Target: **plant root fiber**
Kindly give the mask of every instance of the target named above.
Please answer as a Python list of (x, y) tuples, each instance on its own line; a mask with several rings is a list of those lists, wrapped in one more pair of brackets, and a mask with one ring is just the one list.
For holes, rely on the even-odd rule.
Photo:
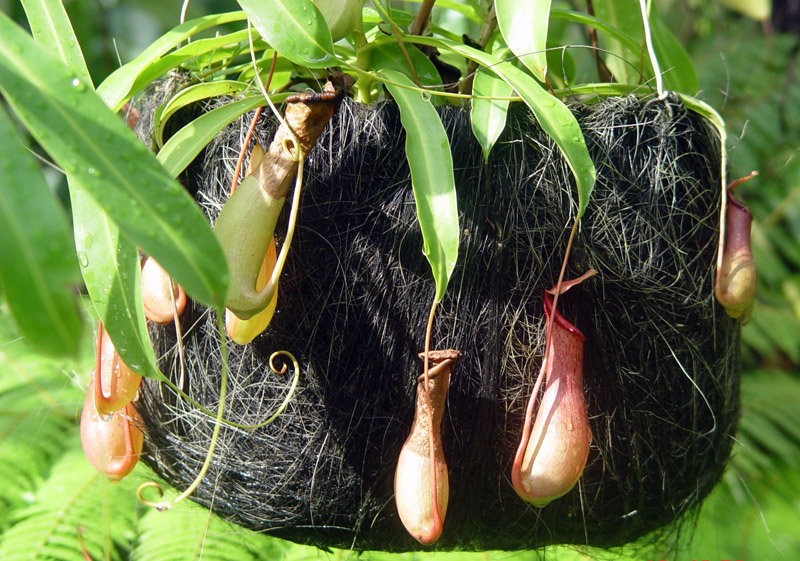
[[(444, 105), (439, 110), (452, 145), (461, 229), (460, 258), (433, 327), (432, 345), (463, 352), (452, 375), (441, 435), (449, 469), (450, 501), (443, 533), (434, 550), (528, 550), (558, 543), (616, 547), (662, 528), (661, 536), (697, 506), (719, 480), (728, 458), (738, 417), (739, 327), (714, 300), (714, 280), (720, 201), (720, 143), (714, 127), (674, 99), (624, 97), (569, 105), (582, 126), (597, 172), (597, 186), (578, 230), (565, 279), (594, 267), (599, 273), (559, 299), (559, 311), (585, 335), (584, 387), (593, 438), (585, 471), (572, 491), (540, 510), (517, 498), (508, 475), (522, 429), (525, 407), (544, 353), (542, 290), (555, 285), (576, 211), (574, 180), (564, 158), (522, 104), (512, 104), (507, 127), (486, 164), (471, 131), (468, 110)], [(271, 373), (267, 359), (273, 351), (287, 349), (301, 361), (301, 382), (286, 411), (269, 425), (252, 431), (223, 426), (209, 472), (193, 498), (234, 523), (298, 542), (345, 548), (404, 551), (422, 548), (403, 528), (393, 503), (393, 478), (398, 455), (414, 418), (415, 390), (427, 318), (435, 287), (423, 250), (397, 108), (390, 101), (367, 107), (345, 99), (307, 159), (298, 227), (281, 280), (277, 310), (267, 330), (245, 347), (228, 342), (230, 376), (225, 418), (244, 424), (259, 424), (277, 409), (291, 384), (291, 375)], [(184, 489), (200, 469), (210, 441), (214, 420), (164, 386), (150, 380), (138, 404), (146, 434), (145, 461), (174, 486)], [(150, 327), (161, 370), (209, 410), (217, 407), (222, 355), (215, 313), (192, 302), (182, 316), (182, 355), (172, 325)], [(183, 182), (213, 222), (230, 188), (234, 165), (252, 114), (222, 131), (184, 175)], [(269, 143), (277, 124), (264, 116), (255, 132), (263, 146)]]

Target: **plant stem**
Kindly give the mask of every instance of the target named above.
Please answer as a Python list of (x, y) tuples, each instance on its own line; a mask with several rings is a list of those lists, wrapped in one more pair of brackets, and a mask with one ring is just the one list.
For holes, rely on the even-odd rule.
[(421, 35), (425, 28), (430, 17), (430, 14), (434, 4), (435, 4), (435, 0), (423, 0), (422, 4), (414, 19), (407, 30), (410, 35)]
[[(594, 54), (598, 75), (599, 82), (613, 82), (614, 80), (613, 76), (605, 63), (600, 56), (598, 48), (598, 43), (596, 29), (589, 26), (588, 31), (591, 45), (594, 50)], [(594, 16), (593, 0), (587, 0), (587, 12), (590, 16)]]
[[(488, 10), (486, 18), (483, 24), (478, 37), (478, 43), (483, 51), (486, 49), (490, 38), (497, 24), (496, 13), (492, 2), (491, 8)], [(468, 61), (464, 82), (462, 82), (461, 91), (462, 94), (471, 95), (473, 89), (474, 77), (478, 67), (478, 63), (473, 60)]]

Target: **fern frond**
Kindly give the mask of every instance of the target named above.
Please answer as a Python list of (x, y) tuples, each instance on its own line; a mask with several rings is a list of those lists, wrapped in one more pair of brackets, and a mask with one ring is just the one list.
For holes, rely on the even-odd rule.
[(0, 483), (0, 533), (8, 527), (11, 513), (31, 502), (38, 487), (63, 449), (67, 435), (74, 431), (77, 408), (82, 399), (81, 392), (63, 373), (66, 363), (37, 356), (20, 340), (15, 338), (7, 323), (0, 328), (0, 338), (9, 337), (0, 349)]
[[(730, 486), (747, 485), (746, 494), (751, 494), (763, 488), (771, 492), (781, 485), (789, 491), (787, 498), (794, 496), (795, 492), (787, 482), (791, 480), (789, 476), (800, 471), (800, 409), (797, 405), (800, 401), (800, 379), (780, 370), (749, 371), (743, 378), (742, 398), (743, 408), (732, 465), (736, 476), (726, 480)], [(742, 490), (731, 489), (732, 495), (744, 498)]]
[(134, 536), (136, 507), (135, 500), (136, 481), (133, 477), (113, 486), (91, 467), (84, 457), (78, 438), (77, 427), (73, 427), (73, 436), (67, 439), (67, 450), (53, 467), (49, 476), (36, 491), (30, 506), (12, 512), (11, 526), (0, 539), (0, 559), (11, 561), (20, 560), (85, 561), (79, 541), (79, 530), (83, 535), (87, 551), (95, 560), (106, 559), (120, 560), (128, 558), (121, 553), (129, 548)]
[[(278, 540), (272, 539), (232, 525), (213, 515), (206, 509), (190, 501), (184, 501), (164, 513), (149, 509), (138, 522), (139, 537), (132, 553), (132, 559), (136, 561), (198, 561), (203, 560), (226, 561), (255, 561), (261, 559), (281, 559), (285, 550), (291, 547)], [(167, 500), (178, 494), (170, 490), (165, 493)]]

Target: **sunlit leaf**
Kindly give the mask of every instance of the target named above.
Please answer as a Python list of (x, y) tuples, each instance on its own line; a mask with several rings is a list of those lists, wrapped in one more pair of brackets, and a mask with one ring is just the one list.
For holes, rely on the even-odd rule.
[[(139, 254), (135, 244), (120, 234), (118, 227), (83, 189), (73, 186), (71, 190), (71, 198), (74, 220), (74, 231), (75, 243), (85, 283), (93, 304), (118, 353), (126, 365), (141, 375), (156, 378), (163, 378), (156, 365), (156, 361), (147, 330), (141, 297), (140, 267)], [(89, 267), (98, 262), (101, 266)]]
[(291, 61), (309, 68), (324, 68), (337, 65), (330, 32), (323, 16), (310, 0), (237, 0), (263, 38), (274, 49)]
[[(475, 0), (468, 0), (465, 2), (460, 2), (457, 0), (436, 0), (436, 8), (452, 10), (461, 14), (474, 23), (479, 24), (483, 24), (483, 17), (485, 10), (482, 9), (480, 3)], [(424, 0), (409, 0), (415, 3), (420, 3)], [(384, 4), (388, 4), (388, 0), (383, 0)]]
[(163, 145), (163, 133), (166, 122), (178, 111), (183, 108), (202, 100), (212, 98), (231, 95), (242, 91), (246, 86), (244, 82), (225, 80), (212, 82), (202, 82), (186, 88), (179, 92), (156, 111), (153, 121), (153, 135), (159, 148)]
[(498, 26), (507, 45), (518, 58), (532, 73), (539, 80), (544, 82), (547, 64), (546, 53), (547, 33), (551, 0), (494, 0)]
[[(7, 561), (18, 561), (36, 559), (85, 561), (80, 549), (77, 532), (80, 525), (88, 553), (95, 559), (109, 558), (104, 553), (111, 555), (110, 544), (123, 549), (130, 541), (136, 513), (135, 502), (136, 478), (130, 476), (117, 484), (111, 484), (90, 465), (83, 455), (75, 429), (73, 438), (64, 441), (68, 448), (51, 470), (48, 478), (35, 492), (34, 503), (14, 513), (14, 524), (0, 538), (0, 559)], [(113, 518), (106, 515), (113, 510)], [(107, 535), (111, 543), (106, 542)]]
[(548, 64), (548, 79), (551, 85), (555, 89), (562, 87), (567, 87), (575, 82), (575, 78), (577, 71), (575, 61), (569, 49), (558, 46), (552, 43), (548, 42), (547, 60)]
[[(471, 123), (472, 129), (483, 150), (484, 158), (487, 162), (492, 148), (505, 127), (508, 108), (510, 101), (506, 99), (486, 99), (474, 98), (471, 102)], [(513, 92), (513, 88), (504, 81), (493, 74), (482, 69), (476, 74), (473, 84), (473, 95), (493, 98), (509, 97)]]
[[(108, 76), (97, 89), (98, 96), (114, 111), (118, 111), (125, 102), (137, 91), (160, 76), (167, 70), (182, 62), (207, 51), (199, 49), (196, 41), (180, 52), (173, 53), (174, 58), (167, 63), (156, 64), (160, 59), (184, 40), (199, 32), (218, 25), (244, 20), (245, 16), (242, 11), (210, 15), (188, 21), (172, 29), (155, 41), (137, 57), (132, 61), (124, 65)], [(218, 44), (212, 40), (203, 44), (210, 48), (218, 48)]]
[[(0, 13), (0, 91), (31, 133), (50, 155), (67, 173), (70, 184), (85, 189), (119, 226), (123, 234), (159, 261), (193, 298), (207, 305), (216, 305), (224, 300), (226, 276), (224, 256), (203, 214), (182, 187), (168, 175), (119, 117), (113, 114), (89, 88), (7, 18)], [(100, 272), (112, 275), (110, 270)]]
[(644, 30), (639, 0), (608, 0), (593, 3), (595, 16), (599, 19), (604, 21), (624, 35), (630, 37), (638, 46), (634, 48), (612, 36), (603, 37), (601, 46), (607, 54), (605, 59), (606, 64), (616, 80), (623, 83), (634, 84), (640, 83), (643, 69), (641, 65), (644, 42)]
[(558, 99), (545, 90), (532, 78), (509, 62), (471, 47), (445, 39), (425, 38), (415, 38), (416, 42), (432, 45), (442, 49), (456, 52), (478, 62), (486, 67), (516, 90), (534, 114), (542, 129), (552, 138), (563, 154), (575, 178), (578, 195), (578, 219), (582, 216), (586, 208), (594, 186), (596, 172), (579, 125), (571, 111)]
[(619, 42), (632, 51), (640, 50), (641, 46), (632, 38), (611, 25), (606, 21), (597, 17), (580, 12), (568, 10), (553, 8), (550, 13), (550, 18), (566, 20), (570, 21), (591, 27), (613, 39)]
[[(207, 509), (191, 501), (183, 501), (164, 514), (153, 509), (144, 512), (137, 524), (137, 540), (130, 559), (137, 561), (172, 561), (203, 560), (228, 561), (285, 560), (284, 553), (293, 547), (292, 543), (271, 538), (233, 525), (223, 520)], [(164, 500), (173, 500), (177, 494), (174, 490), (167, 490)], [(307, 548), (312, 552), (317, 553), (313, 548)]]
[(406, 133), (406, 155), (408, 160), (417, 209), (417, 214), (422, 232), (425, 254), (431, 266), (436, 284), (436, 301), (440, 301), (444, 294), (458, 256), (459, 238), (459, 229), (452, 156), (447, 135), (436, 111), (429, 99), (424, 99), (420, 93), (406, 88), (415, 86), (404, 74), (385, 68), (379, 72), (385, 78), (401, 85), (386, 85), (400, 108), (401, 120)]
[(692, 63), (687, 53), (671, 32), (661, 20), (651, 15), (650, 22), (653, 45), (663, 77), (664, 89), (672, 91), (678, 91), (690, 94), (696, 93), (698, 88), (697, 77)]
[(22, 4), (25, 11), (32, 34), (36, 41), (53, 51), (76, 75), (85, 80), (88, 84), (92, 83), (90, 75), (70, 21), (62, 2), (58, 0), (22, 0)]
[[(206, 113), (186, 125), (166, 142), (163, 148), (159, 151), (157, 159), (172, 176), (176, 177), (202, 150), (217, 133), (234, 120), (244, 113), (257, 107), (266, 105), (266, 99), (262, 96), (252, 96), (224, 105)], [(282, 94), (271, 97), (275, 103), (282, 101), (290, 94)]]
[[(370, 63), (373, 68), (391, 69), (405, 74), (409, 78), (413, 77), (407, 60), (396, 41), (381, 45), (370, 50)], [(406, 45), (406, 50), (417, 77), (421, 85), (442, 85), (442, 80), (436, 68), (427, 56), (422, 53), (419, 49), (412, 45)]]

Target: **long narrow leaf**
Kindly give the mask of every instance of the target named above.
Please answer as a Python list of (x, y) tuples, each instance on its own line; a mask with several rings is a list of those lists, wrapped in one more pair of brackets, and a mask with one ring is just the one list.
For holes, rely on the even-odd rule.
[[(480, 3), (474, 0), (469, 0), (465, 3), (462, 3), (457, 0), (437, 0), (436, 5), (436, 9), (451, 10), (459, 13), (464, 16), (472, 22), (479, 25), (483, 24), (484, 20), (485, 10), (481, 8)], [(420, 3), (424, 0), (409, 0), (415, 3)]]
[(651, 34), (654, 48), (663, 76), (663, 83), (666, 90), (683, 92), (692, 95), (698, 91), (698, 80), (692, 63), (687, 53), (672, 33), (655, 13), (653, 9), (650, 15)]
[(550, 6), (550, 0), (494, 0), (498, 26), (506, 43), (511, 50), (539, 81), (544, 81), (547, 63), (546, 56), (546, 48)]
[(3, 178), (0, 182), (0, 221), (3, 225), (3, 232), (0, 236), (0, 283), (17, 324), (29, 342), (47, 354), (60, 355), (74, 355), (77, 351), (82, 330), (82, 322), (78, 311), (76, 288), (80, 280), (72, 246), (66, 213), (49, 189), (34, 160), (26, 151), (7, 114), (0, 105), (0, 149), (4, 162)]
[(420, 85), (433, 86), (442, 85), (442, 79), (433, 63), (419, 49), (412, 45), (406, 45), (408, 60), (405, 57), (396, 41), (392, 41), (380, 45), (370, 50), (370, 64), (375, 68), (390, 69), (398, 71), (411, 78), (412, 76), (408, 61), (412, 64)]
[(22, 0), (22, 4), (26, 14), (34, 39), (41, 44), (53, 50), (57, 55), (75, 74), (91, 85), (91, 78), (80, 47), (68, 16), (61, 0)]
[(415, 42), (427, 44), (441, 49), (458, 53), (485, 66), (515, 89), (534, 114), (541, 127), (554, 141), (565, 157), (575, 178), (578, 195), (578, 219), (584, 213), (594, 186), (596, 172), (579, 125), (573, 114), (561, 101), (544, 90), (534, 79), (511, 64), (496, 57), (474, 48), (444, 39), (428, 38), (415, 38)]
[(323, 16), (310, 0), (237, 0), (263, 38), (273, 48), (292, 62), (311, 68), (324, 68), (337, 65), (330, 32)]
[(608, 0), (601, 2), (597, 2), (593, 4), (597, 18), (607, 22), (621, 33), (636, 41), (637, 47), (632, 49), (627, 45), (613, 37), (606, 37), (601, 45), (608, 53), (606, 64), (617, 81), (629, 84), (635, 84), (640, 82), (641, 74), (645, 69), (641, 67), (641, 56), (644, 43), (644, 31), (639, 0)]
[(154, 130), (153, 135), (159, 147), (163, 145), (163, 133), (164, 127), (169, 118), (179, 110), (201, 100), (231, 95), (242, 91), (246, 86), (244, 82), (226, 80), (211, 82), (202, 82), (186, 88), (179, 92), (156, 111), (153, 121)]
[(81, 80), (70, 73), (4, 15), (0, 16), (0, 91), (37, 140), (67, 173), (71, 183), (86, 190), (120, 227), (123, 233), (147, 253), (155, 257), (195, 299), (208, 305), (218, 305), (224, 301), (226, 270), (224, 256), (204, 216), (181, 186), (170, 177), (132, 133)]
[[(177, 176), (200, 152), (211, 139), (223, 128), (242, 114), (260, 106), (267, 105), (264, 96), (253, 96), (230, 103), (204, 114), (185, 126), (168, 140), (158, 154), (158, 159), (172, 176)], [(277, 96), (271, 96), (274, 102), (282, 101), (288, 94), (282, 94)]]
[[(186, 62), (211, 53), (216, 57), (230, 58), (234, 53), (230, 51), (231, 45), (235, 46), (235, 50), (239, 50), (239, 45), (242, 41), (247, 40), (247, 31), (239, 31), (230, 34), (204, 39), (200, 39), (154, 60), (135, 77), (125, 97), (119, 100), (114, 107), (118, 109), (122, 103), (170, 70), (178, 67)], [(254, 38), (258, 37), (257, 33)]]
[[(95, 306), (124, 362), (141, 374), (152, 377), (160, 377), (147, 331), (140, 294), (138, 251), (133, 243), (120, 237), (118, 228), (95, 202), (78, 186), (70, 185), (75, 234), (75, 248), (83, 269), (84, 282)], [(25, 0), (24, 4), (35, 38), (44, 46), (54, 48), (56, 53), (75, 73), (92, 83), (65, 11), (60, 2)], [(122, 282), (129, 277), (132, 282)], [(42, 329), (48, 324), (41, 323)]]
[(85, 283), (93, 304), (123, 362), (139, 374), (158, 379), (163, 378), (156, 365), (156, 359), (149, 339), (141, 297), (141, 289), (139, 255), (135, 244), (120, 234), (118, 227), (83, 189), (73, 186), (71, 190), (71, 200), (73, 212), (75, 244)]
[[(402, 124), (406, 132), (406, 153), (410, 169), (418, 216), (422, 232), (425, 254), (431, 266), (436, 284), (436, 301), (440, 301), (444, 294), (458, 256), (459, 238), (459, 229), (452, 156), (447, 136), (438, 114), (429, 99), (424, 99), (420, 93), (398, 85), (386, 85), (399, 106)], [(384, 69), (379, 73), (389, 80), (413, 88), (415, 84), (403, 74), (394, 70)]]
[[(149, 83), (166, 71), (160, 68), (155, 68), (154, 64), (181, 42), (199, 32), (215, 26), (246, 19), (244, 13), (239, 11), (227, 13), (216, 14), (191, 20), (172, 29), (155, 41), (136, 58), (118, 69), (106, 78), (97, 89), (97, 93), (106, 104), (114, 111), (118, 111), (128, 98), (141, 87)], [(191, 54), (191, 48), (183, 54)], [(193, 56), (197, 56), (200, 52), (195, 52)], [(153, 76), (153, 72), (161, 72)]]
[[(492, 148), (505, 127), (508, 109), (510, 101), (506, 99), (484, 99), (474, 98), (471, 105), (471, 124), (473, 132), (481, 145), (485, 161), (487, 161)], [(491, 73), (481, 70), (476, 74), (473, 85), (473, 91), (475, 95), (493, 98), (511, 97), (513, 90), (508, 84)]]
[(632, 51), (642, 48), (633, 38), (627, 35), (600, 18), (576, 11), (553, 8), (550, 13), (551, 19), (558, 19), (570, 21), (591, 27), (617, 41)]

